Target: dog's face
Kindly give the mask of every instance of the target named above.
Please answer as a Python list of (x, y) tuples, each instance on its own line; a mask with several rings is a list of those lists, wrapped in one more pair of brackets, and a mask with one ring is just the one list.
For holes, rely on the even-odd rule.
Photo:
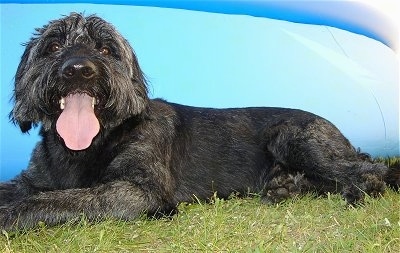
[(37, 34), (26, 44), (26, 48), (16, 74), (14, 97), (15, 104), (10, 116), (13, 121), (18, 124), (23, 132), (27, 131), (34, 125), (41, 124), (45, 130), (56, 129), (69, 149), (85, 149), (101, 129), (108, 129), (116, 126), (129, 117), (140, 115), (146, 107), (148, 101), (146, 84), (144, 78), (132, 49), (127, 41), (117, 32), (113, 26), (96, 16), (85, 17), (81, 14), (73, 13), (68, 16), (51, 22), (42, 28), (37, 29)]

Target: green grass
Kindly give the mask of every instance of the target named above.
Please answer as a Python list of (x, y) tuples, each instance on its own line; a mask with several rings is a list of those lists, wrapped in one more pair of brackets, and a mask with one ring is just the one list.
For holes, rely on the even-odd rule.
[[(350, 207), (337, 195), (316, 198), (309, 195), (273, 206), (263, 205), (257, 196), (253, 198), (234, 198), (227, 200), (213, 198), (210, 204), (199, 203), (193, 204), (180, 204), (179, 214), (171, 219), (154, 220), (142, 218), (129, 222), (109, 220), (95, 224), (87, 223), (84, 218), (77, 224), (70, 224), (49, 228), (43, 226), (34, 230), (8, 234), (4, 232), (0, 237), (0, 252), (144, 252), (290, 252), (400, 252), (400, 194), (389, 189), (384, 196), (376, 199), (367, 198), (362, 207)], [(392, 159), (391, 163), (400, 161), (400, 159)]]

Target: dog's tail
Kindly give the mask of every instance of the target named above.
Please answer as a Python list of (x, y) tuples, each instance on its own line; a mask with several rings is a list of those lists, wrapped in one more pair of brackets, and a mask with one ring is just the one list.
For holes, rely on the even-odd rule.
[(400, 187), (400, 158), (392, 162), (389, 162), (388, 166), (390, 168), (385, 176), (385, 181), (388, 186), (398, 191)]

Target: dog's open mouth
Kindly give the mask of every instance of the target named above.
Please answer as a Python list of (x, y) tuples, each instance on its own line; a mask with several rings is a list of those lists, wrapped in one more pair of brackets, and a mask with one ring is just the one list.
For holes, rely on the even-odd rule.
[(84, 150), (90, 146), (94, 137), (100, 132), (100, 124), (94, 112), (94, 108), (96, 104), (96, 99), (85, 93), (78, 93), (71, 93), (65, 97), (62, 97), (59, 102), (62, 112), (59, 117), (56, 124), (56, 129), (58, 133), (64, 141), (65, 145), (72, 150)]

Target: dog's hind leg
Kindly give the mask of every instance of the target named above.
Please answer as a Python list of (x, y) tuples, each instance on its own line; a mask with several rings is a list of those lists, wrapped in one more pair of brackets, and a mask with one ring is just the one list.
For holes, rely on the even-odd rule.
[(384, 179), (388, 169), (385, 165), (371, 162), (366, 155), (360, 154), (356, 151), (338, 129), (329, 122), (321, 118), (315, 117), (314, 119), (303, 122), (288, 120), (267, 129), (264, 133), (267, 154), (280, 169), (272, 169), (264, 189), (264, 197), (268, 203), (283, 200), (275, 197), (280, 192), (288, 192), (287, 197), (312, 190), (318, 193), (335, 192), (340, 193), (351, 204), (363, 199), (365, 193), (374, 196), (384, 193), (385, 186)]

